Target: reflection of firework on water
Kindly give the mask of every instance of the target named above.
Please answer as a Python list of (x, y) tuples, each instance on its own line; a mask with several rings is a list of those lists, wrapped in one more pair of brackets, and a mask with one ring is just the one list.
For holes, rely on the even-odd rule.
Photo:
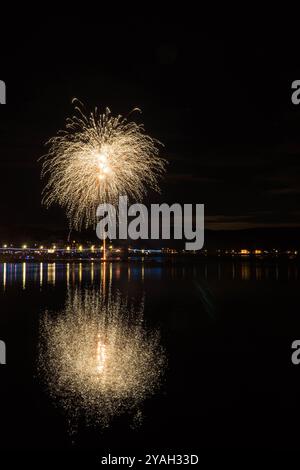
[(46, 312), (41, 322), (40, 337), (39, 374), (42, 380), (46, 382), (51, 396), (62, 405), (71, 420), (84, 416), (89, 421), (107, 425), (113, 416), (129, 411), (136, 413), (143, 401), (158, 389), (164, 371), (165, 359), (164, 353), (159, 343), (159, 336), (157, 332), (148, 332), (145, 328), (143, 318), (143, 304), (139, 305), (138, 309), (128, 306), (127, 300), (118, 295), (104, 299), (96, 291), (85, 291), (82, 295), (78, 290), (69, 296), (64, 310), (57, 315)]
[(139, 202), (146, 192), (146, 186), (159, 191), (158, 178), (165, 172), (165, 161), (158, 156), (158, 141), (145, 134), (143, 126), (127, 120), (121, 116), (113, 117), (107, 107), (105, 114), (100, 114), (96, 108), (94, 112), (84, 114), (81, 103), (75, 108), (78, 115), (67, 120), (66, 129), (48, 142), (49, 150), (43, 161), (42, 177), (49, 176), (49, 180), (44, 189), (43, 196), (43, 202), (47, 207), (56, 203), (65, 208), (69, 222), (71, 228), (79, 229), (83, 226), (87, 227), (96, 224), (96, 209), (100, 203), (106, 203), (117, 204), (119, 195), (127, 195), (129, 199)]

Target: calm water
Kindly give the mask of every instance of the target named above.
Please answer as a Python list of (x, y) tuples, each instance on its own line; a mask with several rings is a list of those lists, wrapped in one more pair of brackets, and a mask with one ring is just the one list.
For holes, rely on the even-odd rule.
[[(291, 263), (257, 263), (225, 261), (183, 266), (152, 265), (145, 263), (127, 263), (13, 264), (0, 264), (0, 338), (7, 343), (7, 366), (0, 366), (1, 392), (1, 436), (0, 447), (22, 449), (122, 449), (155, 449), (160, 452), (172, 449), (197, 452), (204, 448), (241, 447), (297, 447), (297, 425), (300, 418), (300, 368), (291, 364), (291, 342), (300, 338), (299, 285), (298, 265)], [(39, 371), (40, 348), (45, 330), (43, 323), (49, 316), (51, 350), (57, 352), (49, 360), (49, 368)], [(99, 378), (90, 375), (94, 351), (96, 355), (98, 372), (103, 373), (106, 359), (111, 354), (115, 373)], [(55, 384), (60, 383), (61, 357), (65, 357), (64, 372), (69, 381), (68, 386), (52, 393)], [(105, 308), (105, 339), (101, 338), (93, 317), (95, 311), (103, 318)], [(98, 418), (103, 410), (109, 412), (108, 423)], [(155, 367), (162, 356), (167, 360), (161, 362), (162, 377)], [(92, 349), (86, 349), (86, 341), (81, 342), (83, 337), (91, 338)], [(137, 329), (137, 318), (142, 313), (142, 330)], [(153, 342), (154, 332), (159, 337)], [(71, 422), (76, 413), (76, 424)], [(80, 348), (72, 347), (77, 341)], [(114, 406), (120, 400), (119, 408)]]

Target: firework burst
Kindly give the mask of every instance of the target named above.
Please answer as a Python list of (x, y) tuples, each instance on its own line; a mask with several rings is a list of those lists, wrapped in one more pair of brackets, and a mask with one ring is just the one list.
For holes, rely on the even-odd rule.
[(48, 141), (49, 151), (43, 158), (42, 177), (47, 177), (48, 181), (43, 191), (43, 204), (48, 207), (54, 204), (58, 204), (65, 209), (69, 222), (70, 227), (79, 230), (84, 227), (95, 226), (96, 222), (96, 210), (99, 204), (104, 203), (116, 204), (120, 195), (126, 195), (131, 201), (140, 202), (148, 188), (159, 191), (158, 181), (164, 172), (166, 161), (159, 157), (158, 147), (160, 142), (144, 133), (144, 126), (128, 120), (120, 115), (113, 117), (108, 107), (103, 115), (96, 109), (92, 112), (86, 113), (81, 103), (76, 100), (79, 104), (75, 106), (76, 115), (66, 120), (66, 128)]

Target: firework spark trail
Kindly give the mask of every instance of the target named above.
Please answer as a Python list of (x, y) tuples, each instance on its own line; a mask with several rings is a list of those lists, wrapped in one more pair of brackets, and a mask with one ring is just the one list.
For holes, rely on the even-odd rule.
[(70, 227), (79, 230), (83, 227), (96, 226), (96, 210), (99, 204), (104, 203), (117, 204), (119, 195), (126, 196), (135, 202), (140, 202), (148, 188), (159, 191), (158, 181), (165, 171), (166, 161), (159, 157), (158, 146), (160, 142), (144, 133), (144, 127), (128, 120), (120, 115), (113, 117), (107, 107), (104, 114), (100, 114), (97, 108), (88, 114), (83, 111), (83, 105), (76, 100), (80, 104), (74, 108), (78, 114), (67, 120), (66, 130), (61, 131), (47, 142), (49, 149), (48, 153), (43, 157), (42, 177), (48, 177), (48, 181), (44, 187), (42, 202), (47, 207), (57, 203), (66, 210)]
[(57, 315), (46, 312), (41, 321), (38, 371), (41, 379), (46, 384), (53, 399), (63, 407), (72, 426), (76, 427), (76, 422), (82, 415), (89, 424), (108, 425), (114, 416), (126, 412), (133, 413), (140, 412), (139, 408), (143, 401), (158, 389), (164, 372), (165, 364), (165, 354), (159, 342), (158, 332), (146, 330), (143, 318), (143, 301), (137, 306), (128, 306), (128, 301), (117, 294), (108, 294), (104, 299), (98, 291), (87, 290), (83, 293), (77, 291), (69, 294), (64, 310)]

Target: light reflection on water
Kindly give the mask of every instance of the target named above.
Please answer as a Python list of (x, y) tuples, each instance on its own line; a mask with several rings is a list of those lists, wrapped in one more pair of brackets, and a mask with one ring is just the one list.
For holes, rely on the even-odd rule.
[[(147, 328), (144, 322), (144, 294), (130, 300), (112, 287), (113, 278), (118, 280), (124, 272), (119, 264), (107, 263), (72, 263), (60, 264), (52, 263), (42, 264), (38, 266), (31, 264), (23, 265), (21, 281), (24, 289), (29, 282), (34, 285), (58, 287), (58, 283), (65, 283), (67, 295), (65, 306), (59, 311), (44, 311), (40, 319), (38, 365), (38, 376), (55, 404), (61, 407), (65, 414), (72, 433), (76, 431), (78, 424), (83, 418), (85, 423), (105, 427), (111, 424), (113, 418), (121, 414), (128, 414), (136, 425), (141, 420), (143, 401), (158, 391), (164, 373), (166, 358), (165, 353), (160, 343), (159, 331)], [(11, 272), (16, 272), (14, 282), (21, 278), (14, 266)], [(139, 273), (133, 269), (137, 278)]]
[(4, 274), (2, 274), (3, 278), (3, 285), (4, 291), (6, 287), (6, 283), (7, 267), (7, 263), (3, 263), (3, 269), (2, 273)]
[(299, 281), (299, 270), (297, 264), (275, 262), (270, 264), (242, 262), (222, 263), (207, 262), (197, 265), (189, 265), (185, 266), (177, 265), (149, 264), (140, 262), (132, 263), (108, 262), (104, 263), (92, 262), (88, 263), (80, 262), (63, 263), (59, 262), (47, 263), (0, 263), (0, 281), (4, 291), (9, 287), (19, 286), (24, 290), (29, 286), (50, 286), (55, 287), (57, 283), (68, 286), (93, 285), (104, 283), (110, 279), (118, 280), (126, 278), (128, 282), (139, 281), (143, 283), (149, 280), (161, 280), (165, 277), (173, 279), (187, 279), (213, 281), (264, 281), (268, 280), (277, 281), (285, 280), (294, 281)]
[(146, 328), (143, 315), (144, 307), (143, 299), (133, 303), (119, 293), (111, 293), (109, 286), (103, 284), (100, 291), (93, 289), (81, 289), (69, 290), (65, 307), (58, 313), (46, 311), (41, 318), (40, 327), (39, 362), (38, 370), (41, 381), (46, 384), (48, 391), (54, 402), (64, 409), (73, 432), (82, 417), (88, 424), (109, 425), (114, 416), (129, 412), (133, 416), (140, 416), (142, 403), (159, 389), (165, 366), (165, 355), (161, 346), (158, 332)]

